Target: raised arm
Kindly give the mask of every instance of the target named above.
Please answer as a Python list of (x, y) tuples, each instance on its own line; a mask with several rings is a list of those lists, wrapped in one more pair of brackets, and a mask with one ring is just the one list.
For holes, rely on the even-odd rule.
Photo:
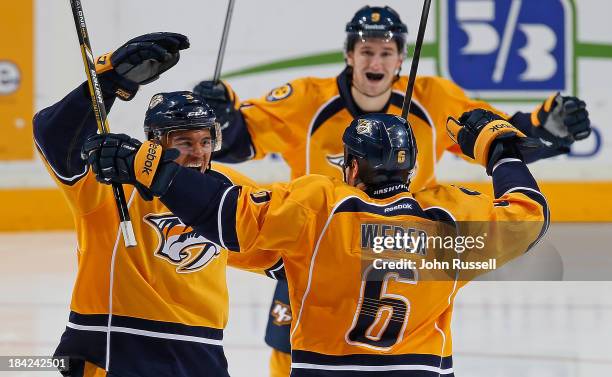
[[(455, 200), (461, 208), (457, 212), (459, 216), (461, 232), (469, 235), (486, 237), (485, 248), (461, 256), (466, 260), (478, 261), (488, 258), (495, 258), (500, 266), (510, 260), (517, 257), (530, 250), (546, 233), (549, 223), (549, 209), (545, 198), (524, 162), (518, 146), (526, 140), (523, 134), (506, 121), (492, 113), (481, 110), (474, 110), (463, 115), (459, 120), (463, 127), (451, 131), (456, 137), (462, 151), (486, 168), (493, 181), (494, 200), (485, 197), (459, 198)], [(477, 275), (477, 271), (464, 272), (465, 280), (470, 280)], [(470, 201), (476, 202), (476, 206), (469, 206)], [(462, 190), (469, 196), (470, 192)]]
[[(86, 139), (97, 132), (96, 122), (93, 114), (90, 95), (85, 82), (60, 101), (36, 114), (34, 118), (34, 136), (37, 147), (60, 181), (70, 184), (86, 174), (86, 164), (80, 159), (80, 151)], [(103, 92), (106, 109), (110, 110), (116, 97), (129, 101), (136, 93), (140, 85), (154, 81), (162, 73), (176, 64), (179, 59), (179, 51), (188, 47), (189, 43), (185, 36), (173, 33), (151, 33), (132, 39), (112, 53), (103, 55), (96, 60), (96, 69)]]
[[(97, 127), (87, 83), (83, 83), (58, 102), (42, 110), (35, 115), (33, 122), (34, 137), (37, 148), (46, 162), (51, 168), (56, 177), (65, 184), (71, 184), (85, 175), (87, 168), (85, 163), (80, 156), (81, 148), (87, 138), (97, 132)], [(100, 81), (105, 94), (104, 101), (108, 112), (116, 99), (114, 92), (107, 89), (112, 88), (112, 82), (108, 80), (104, 76), (100, 76)]]
[[(495, 113), (505, 119), (525, 135), (539, 140), (538, 147), (525, 148), (519, 145), (525, 163), (529, 163), (569, 152), (569, 147), (576, 141), (584, 139), (590, 135), (590, 123), (585, 103), (576, 97), (561, 96), (557, 93), (551, 96), (541, 105), (535, 108), (532, 113), (518, 112), (510, 116), (497, 109), (487, 102), (469, 98), (462, 89), (452, 82), (444, 79), (435, 77), (436, 78), (428, 78), (430, 95), (434, 98), (444, 98), (444, 114), (441, 114), (444, 119), (436, 122), (437, 127), (445, 127), (445, 120), (449, 115), (456, 117), (465, 112), (476, 109), (484, 109)], [(462, 153), (454, 144), (448, 144), (448, 150), (457, 154)], [(445, 130), (439, 130), (439, 136), (444, 137)]]

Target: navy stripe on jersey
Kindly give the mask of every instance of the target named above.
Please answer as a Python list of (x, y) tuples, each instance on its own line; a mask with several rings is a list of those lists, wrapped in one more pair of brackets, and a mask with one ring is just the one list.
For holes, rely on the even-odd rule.
[[(192, 326), (176, 323), (150, 320), (123, 316), (113, 315), (111, 319), (111, 332), (113, 327), (117, 327), (136, 330), (142, 330), (150, 332), (167, 334), (172, 335), (180, 335), (192, 337), (204, 338), (219, 341), (223, 340), (223, 330), (201, 326)], [(108, 315), (104, 314), (100, 315), (87, 315), (78, 313), (71, 311), (69, 318), (69, 326), (77, 330), (81, 329), (85, 330), (89, 327), (94, 327), (99, 329), (90, 329), (93, 331), (101, 331), (108, 326)]]
[(106, 353), (107, 333), (98, 331), (80, 331), (67, 326), (54, 353), (54, 356), (67, 356), (71, 358), (84, 359), (91, 363), (95, 364), (101, 368), (105, 368), (106, 360)]
[(426, 354), (412, 354), (396, 355), (374, 354), (356, 354), (337, 356), (339, 355), (327, 355), (309, 351), (297, 350), (293, 350), (292, 355), (292, 361), (299, 363), (307, 363), (327, 365), (426, 365), (436, 367), (443, 369), (448, 369), (453, 367), (452, 356), (442, 357), (438, 355)]
[[(160, 199), (174, 214), (182, 220), (185, 225), (192, 226), (197, 232), (213, 242), (223, 246), (229, 250), (234, 251), (240, 251), (235, 227), (236, 219), (237, 199), (241, 188), (233, 185), (213, 174), (204, 174), (185, 168), (181, 168), (166, 193)], [(189, 201), (184, 198), (195, 198)], [(223, 211), (219, 212), (221, 206)]]
[(410, 376), (453, 376), (452, 356), (442, 357), (438, 355), (424, 354), (389, 355), (374, 354), (326, 355), (308, 351), (292, 350), (292, 376), (306, 376), (313, 375), (311, 371), (318, 371), (317, 376), (350, 376), (354, 375), (365, 376), (391, 375), (405, 375), (410, 370)]
[(39, 144), (38, 140), (34, 139), (35, 146), (42, 158), (44, 159), (51, 169), (56, 178), (65, 185), (69, 186), (73, 185), (86, 175), (89, 169), (87, 165), (82, 166), (82, 172), (73, 175), (69, 177), (64, 175), (65, 173), (62, 168), (58, 165), (51, 162), (49, 158), (46, 156), (45, 152)]
[(414, 198), (405, 197), (382, 206), (368, 203), (357, 197), (353, 197), (346, 200), (336, 208), (333, 214), (344, 212), (365, 212), (389, 217), (393, 216), (406, 215), (415, 216), (435, 221), (441, 221), (449, 223), (454, 226), (455, 222), (451, 214), (443, 209), (438, 207), (423, 210)]
[(109, 368), (112, 376), (147, 376), (198, 377), (204, 376), (219, 377), (229, 377), (227, 361), (222, 347), (212, 347), (208, 345), (189, 342), (171, 341), (160, 342), (149, 338), (122, 333), (112, 333), (110, 342), (111, 346)]
[(231, 186), (234, 184), (229, 177), (218, 171), (210, 169), (205, 174), (220, 180), (228, 186), (226, 196), (222, 196), (217, 217), (218, 237), (213, 240), (226, 249), (237, 250), (238, 246), (238, 241), (236, 232), (234, 227), (228, 225), (230, 224), (235, 224), (236, 219), (235, 217), (236, 213), (235, 208), (228, 210), (224, 210), (223, 208), (225, 204), (235, 207), (240, 190), (239, 186)]
[(208, 169), (205, 174), (209, 174), (212, 176), (221, 180), (225, 183), (232, 185), (233, 183), (231, 179), (226, 175), (219, 171), (212, 169)]
[[(235, 229), (235, 221), (238, 190), (234, 189), (227, 191), (232, 185), (215, 174), (204, 174), (185, 168), (181, 168), (164, 196), (160, 197), (161, 201), (178, 217), (182, 220), (185, 225), (192, 226), (200, 234), (208, 239), (233, 251), (239, 251)], [(223, 214), (219, 220), (219, 209), (223, 201)], [(196, 198), (196, 200), (188, 201), (184, 198)], [(219, 239), (223, 237), (223, 242)]]
[(318, 113), (316, 117), (313, 121), (313, 125), (310, 133), (311, 137), (319, 127), (320, 127), (328, 120), (345, 108), (344, 102), (341, 97), (338, 97), (329, 103), (322, 109)]
[[(108, 367), (109, 375), (126, 376), (177, 376), (182, 377), (213, 376), (228, 377), (227, 364), (222, 347), (203, 342), (188, 341), (175, 337), (154, 337), (138, 332), (128, 332), (123, 329), (141, 330), (145, 327), (148, 331), (165, 330), (187, 333), (186, 328), (197, 328), (190, 333), (201, 335), (205, 332), (218, 338), (221, 330), (131, 318), (120, 316), (114, 316), (110, 336), (106, 332), (108, 315), (84, 315), (72, 312), (69, 323), (54, 354), (56, 356), (68, 356), (72, 359), (83, 359), (92, 363), (103, 369)], [(84, 330), (78, 326), (92, 326), (94, 329)], [(107, 348), (110, 352), (107, 359)], [(76, 369), (80, 366), (75, 363)]]
[(273, 279), (278, 280), (284, 280), (286, 279), (283, 259), (281, 258), (271, 267), (267, 269), (264, 271), (267, 276)]
[(107, 326), (108, 322), (108, 314), (90, 314), (86, 315), (71, 311), (69, 315), (69, 322), (80, 325), (87, 326)]
[[(510, 160), (507, 162), (501, 162), (501, 164), (495, 167), (492, 174), (495, 196), (497, 199), (507, 193), (518, 192), (522, 193), (541, 205), (543, 209), (544, 221), (541, 232), (535, 241), (529, 246), (528, 251), (539, 242), (547, 231), (550, 223), (550, 211), (546, 199), (539, 189), (537, 183), (524, 163), (516, 160)], [(502, 201), (495, 206), (501, 206), (508, 205)]]
[[(81, 148), (86, 139), (97, 132), (97, 123), (92, 110), (90, 97), (87, 83), (83, 83), (58, 102), (38, 112), (33, 119), (33, 130), (36, 146), (53, 171), (55, 175), (63, 184), (72, 185), (85, 175), (87, 168), (85, 163), (80, 157)], [(109, 112), (115, 100), (115, 96), (104, 98), (105, 107)]]
[(516, 187), (530, 188), (539, 192), (540, 191), (537, 183), (524, 163), (518, 160), (510, 160), (510, 161), (502, 163), (493, 170), (492, 174), (495, 198), (500, 198), (503, 194)]
[(291, 370), (290, 376), (293, 377), (367, 377), (446, 377), (455, 377), (454, 373), (452, 372), (441, 374), (435, 371), (411, 370), (379, 371), (346, 371), (336, 370), (332, 371), (295, 368)]
[(228, 190), (225, 196), (219, 206), (219, 210), (217, 216), (217, 226), (219, 230), (219, 240), (224, 248), (234, 251), (240, 251), (236, 228), (235, 226), (236, 222), (237, 202), (242, 188), (238, 186), (231, 186)]

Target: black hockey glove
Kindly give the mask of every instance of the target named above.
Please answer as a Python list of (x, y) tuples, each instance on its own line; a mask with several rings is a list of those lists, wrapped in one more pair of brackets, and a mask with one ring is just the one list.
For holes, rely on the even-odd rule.
[(558, 92), (550, 97), (541, 105), (531, 113), (532, 135), (537, 138), (548, 147), (556, 149), (563, 148), (568, 148), (574, 141), (585, 139), (590, 135), (591, 131), (589, 116), (585, 102), (575, 97), (561, 96)]
[(178, 172), (180, 166), (172, 161), (181, 155), (177, 149), (169, 149), (163, 152), (161, 146), (151, 141), (143, 143), (125, 134), (108, 134), (100, 135), (96, 134), (88, 138), (82, 148), (81, 156), (90, 166), (98, 181), (105, 184), (116, 183), (134, 185), (144, 200), (152, 200), (154, 196), (162, 196), (167, 190), (172, 180)]
[[(447, 124), (447, 129), (451, 138), (457, 142), (465, 155), (473, 159), (479, 164), (486, 167), (487, 174), (491, 175), (493, 166), (502, 158), (511, 157), (518, 158), (522, 158), (517, 146), (520, 138), (525, 138), (524, 134), (507, 121), (495, 113), (481, 109), (476, 109), (465, 113), (459, 118), (458, 122), (454, 119), (449, 117)], [(455, 125), (450, 123), (455, 121)]]
[(222, 130), (226, 129), (233, 122), (238, 111), (236, 108), (236, 96), (230, 86), (220, 81), (215, 84), (213, 81), (202, 81), (194, 87), (193, 92), (198, 95), (204, 98), (209, 106), (213, 108), (214, 112)]
[(113, 52), (98, 57), (96, 61), (96, 70), (102, 82), (103, 89), (107, 95), (113, 94), (124, 100), (132, 100), (140, 85), (147, 84), (157, 79), (159, 75), (174, 66), (180, 60), (180, 50), (189, 48), (189, 41), (187, 37), (181, 34), (166, 32), (158, 32), (143, 35), (130, 40)]

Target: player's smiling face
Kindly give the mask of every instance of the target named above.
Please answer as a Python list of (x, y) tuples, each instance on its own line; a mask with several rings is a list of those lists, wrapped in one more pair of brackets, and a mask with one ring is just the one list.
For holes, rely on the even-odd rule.
[(360, 40), (356, 42), (353, 50), (347, 53), (347, 60), (349, 65), (353, 67), (353, 85), (362, 93), (370, 97), (375, 97), (383, 94), (391, 88), (395, 76), (402, 63), (402, 57), (398, 51), (397, 44), (392, 40), (386, 41), (382, 39), (375, 38), (371, 38), (364, 41)]
[(211, 159), (211, 154), (213, 149), (213, 145), (211, 136), (210, 129), (202, 129), (200, 130), (182, 130), (172, 131), (167, 134), (162, 145), (165, 148), (177, 148), (180, 152), (180, 157), (174, 161), (182, 166), (191, 168), (199, 171), (203, 173), (207, 168)]

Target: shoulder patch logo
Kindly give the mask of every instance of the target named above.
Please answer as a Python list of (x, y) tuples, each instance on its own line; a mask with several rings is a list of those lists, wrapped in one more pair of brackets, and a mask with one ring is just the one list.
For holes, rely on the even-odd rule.
[(292, 86), (288, 83), (284, 85), (274, 89), (267, 95), (266, 100), (270, 102), (273, 102), (278, 101), (284, 99), (288, 97), (292, 94)]
[(269, 191), (263, 190), (250, 194), (251, 199), (254, 203), (259, 204), (265, 203), (270, 201), (271, 199), (271, 194)]
[(177, 273), (190, 273), (202, 269), (211, 261), (220, 254), (220, 247), (196, 232), (191, 228), (182, 223), (180, 219), (169, 212), (165, 214), (149, 214), (144, 217), (145, 222), (154, 228), (159, 238), (159, 244), (155, 251), (154, 255), (163, 259), (176, 266)]
[(281, 326), (290, 325), (292, 320), (292, 314), (290, 306), (280, 301), (275, 300), (270, 315), (274, 318), (273, 323), (276, 325)]

